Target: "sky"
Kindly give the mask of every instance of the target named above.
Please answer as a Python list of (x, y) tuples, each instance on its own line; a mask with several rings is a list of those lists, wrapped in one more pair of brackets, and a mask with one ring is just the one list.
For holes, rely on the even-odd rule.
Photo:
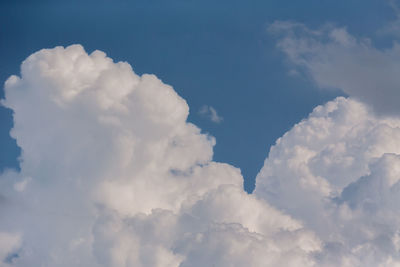
[(400, 10), (396, 1), (359, 0), (261, 1), (127, 1), (7, 1), (0, 2), (0, 78), (2, 82), (0, 123), (0, 267), (21, 266), (330, 266), (400, 266), (400, 181), (400, 77)]
[[(307, 4), (293, 1), (206, 1), (200, 3), (194, 1), (103, 1), (1, 1), (1, 47), (0, 78), (3, 83), (10, 75), (19, 73), (20, 64), (27, 56), (43, 48), (50, 48), (60, 45), (82, 44), (88, 52), (98, 49), (103, 51), (116, 61), (128, 61), (138, 74), (152, 73), (174, 88), (189, 104), (191, 110), (189, 120), (217, 138), (214, 157), (215, 161), (226, 162), (241, 168), (245, 179), (245, 187), (248, 192), (253, 191), (256, 176), (274, 141), (310, 112), (317, 105), (332, 99), (342, 93), (338, 91), (321, 91), (306, 77), (291, 77), (283, 54), (275, 48), (277, 40), (267, 33), (267, 26), (277, 20), (299, 21), (313, 27), (328, 23), (347, 27), (352, 34), (368, 36), (396, 16), (389, 5), (379, 1), (348, 1), (338, 3), (334, 1), (307, 1)], [(19, 151), (14, 141), (7, 136), (12, 125), (11, 112), (1, 109), (1, 141), (0, 168), (16, 167)], [(205, 105), (213, 107), (225, 120), (220, 123), (214, 123), (198, 112)]]

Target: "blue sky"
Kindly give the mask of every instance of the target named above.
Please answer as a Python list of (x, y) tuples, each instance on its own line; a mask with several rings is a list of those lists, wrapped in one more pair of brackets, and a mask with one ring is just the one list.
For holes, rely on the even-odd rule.
[[(355, 36), (370, 36), (396, 15), (387, 3), (375, 0), (361, 1), (354, 0), (341, 2), (324, 0), (301, 1), (217, 1), (119, 1), (2, 1), (0, 11), (0, 38), (0, 79), (4, 82), (9, 75), (18, 73), (20, 62), (35, 51), (60, 45), (65, 46), (77, 43), (82, 44), (87, 51), (101, 50), (116, 61), (128, 61), (137, 73), (153, 73), (175, 89), (189, 104), (191, 111), (189, 120), (217, 138), (214, 160), (232, 164), (242, 169), (245, 180), (245, 187), (249, 192), (253, 189), (255, 177), (261, 167), (270, 147), (280, 136), (311, 111), (316, 106), (342, 94), (338, 91), (321, 91), (306, 77), (294, 77), (289, 75), (284, 55), (276, 48), (276, 39), (267, 33), (267, 26), (276, 20), (290, 20), (303, 23), (310, 27), (316, 27), (328, 23), (346, 27)], [(8, 134), (12, 124), (10, 112), (1, 107), (0, 116), (1, 120), (0, 139), (2, 149), (0, 153), (0, 169), (17, 166), (18, 148)], [(224, 119), (222, 123), (216, 124), (199, 115), (198, 110), (204, 105), (213, 106)]]
[[(217, 3), (188, 1), (101, 1), (94, 6), (94, 2), (62, 1), (2, 1), (0, 10), (1, 14), (0, 73), (0, 78), (3, 82), (12, 74), (19, 73), (19, 63), (30, 54), (42, 48), (81, 43), (89, 52), (98, 49), (104, 51), (115, 60), (128, 61), (137, 73), (154, 73), (166, 83), (173, 85), (179, 94), (187, 100), (191, 109), (190, 120), (218, 139), (215, 149), (215, 160), (230, 163), (241, 168), (246, 180), (245, 185), (247, 190), (252, 190), (255, 176), (262, 165), (269, 146), (296, 122), (310, 112), (315, 105), (332, 98), (333, 94), (322, 93), (314, 88), (312, 84), (303, 79), (294, 79), (287, 75), (287, 70), (283, 63), (282, 56), (274, 47), (275, 41), (268, 36), (266, 30), (267, 25), (277, 19), (297, 20), (314, 25), (331, 21), (346, 25), (362, 34), (370, 28), (366, 22), (371, 20), (382, 21), (376, 8), (389, 12), (386, 6), (375, 1), (368, 1), (363, 4), (369, 14), (350, 8), (351, 4), (341, 7), (331, 1), (310, 1), (307, 5), (285, 1), (222, 1)], [(15, 143), (8, 135), (12, 124), (11, 112), (2, 108), (0, 113), (1, 121), (1, 135), (0, 169), (16, 167), (19, 151)], [(197, 112), (203, 104), (212, 106), (225, 118), (223, 123), (216, 125), (200, 117)]]
[(393, 0), (224, 1), (162, 0), (135, 1), (121, 0), (21, 1), (5, 0), (0, 2), (0, 80), (5, 84), (1, 91), (0, 128), (0, 267), (50, 266), (61, 267), (141, 266), (145, 267), (264, 266), (400, 266), (400, 127), (400, 2)]

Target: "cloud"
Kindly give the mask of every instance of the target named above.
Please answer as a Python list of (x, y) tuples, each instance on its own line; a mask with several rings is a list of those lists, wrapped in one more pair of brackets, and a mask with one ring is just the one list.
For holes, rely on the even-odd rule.
[(400, 70), (400, 46), (396, 41), (391, 48), (379, 49), (373, 46), (371, 40), (353, 37), (345, 28), (338, 28), (328, 25), (316, 30), (309, 29), (303, 24), (279, 21), (272, 24), (268, 30), (279, 38), (278, 46), (286, 55), (289, 61), (294, 67), (304, 71), (320, 88), (333, 88), (340, 89), (347, 94), (372, 106), (379, 114), (394, 115), (400, 115), (399, 103), (400, 99), (400, 78), (398, 74)]
[(12, 264), (18, 252), (18, 248), (21, 246), (21, 239), (19, 234), (3, 232), (0, 232), (0, 257), (3, 261), (0, 265), (1, 266), (7, 266)]
[(211, 106), (210, 106), (205, 105), (201, 107), (198, 113), (203, 116), (209, 119), (213, 122), (216, 123), (220, 123), (223, 121), (223, 117), (219, 116), (216, 110)]
[(281, 138), (277, 142), (271, 149), (262, 169), (258, 175), (255, 193), (257, 197), (264, 199), (274, 206), (304, 223), (306, 228), (313, 231), (323, 242), (323, 249), (316, 254), (317, 266), (396, 266), (400, 264), (400, 210), (397, 204), (400, 200), (400, 119), (389, 118), (375, 115), (368, 106), (356, 100), (340, 97), (324, 105), (316, 107), (309, 117), (297, 124)]
[(21, 148), (20, 171), (7, 171), (0, 176), (0, 231), (4, 244), (0, 243), (0, 264), (4, 266), (195, 266), (280, 266), (313, 266), (315, 262), (314, 254), (322, 249), (321, 240), (299, 222), (256, 196), (245, 193), (242, 188), (243, 180), (240, 170), (230, 165), (212, 161), (214, 138), (204, 134), (194, 125), (186, 121), (189, 109), (186, 103), (173, 89), (153, 75), (138, 76), (126, 62), (114, 62), (99, 50), (88, 55), (79, 44), (63, 48), (45, 49), (31, 55), (22, 63), (20, 76), (12, 76), (6, 81), (3, 105), (13, 110), (14, 126), (11, 133)]
[(387, 35), (392, 36), (397, 38), (399, 37), (400, 23), (400, 8), (399, 8), (396, 0), (388, 0), (387, 3), (390, 7), (392, 10), (396, 18), (392, 21), (383, 26), (383, 28), (378, 31), (378, 34), (383, 35)]
[[(227, 164), (212, 161), (214, 138), (201, 133), (200, 129), (187, 121), (188, 105), (176, 92), (153, 75), (138, 76), (126, 62), (115, 63), (99, 50), (88, 55), (80, 45), (44, 49), (28, 57), (22, 64), (20, 77), (12, 76), (6, 81), (4, 105), (13, 110), (14, 124), (11, 134), (21, 148), (20, 171), (8, 170), (0, 176), (0, 266), (81, 266), (90, 267), (115, 266), (395, 266), (400, 264), (400, 198), (400, 119), (375, 113), (373, 108), (357, 99), (340, 97), (314, 109), (310, 115), (277, 140), (257, 177), (255, 193), (247, 194), (243, 189), (243, 178), (239, 169)], [(336, 33), (338, 42), (347, 43), (344, 31)], [(280, 23), (279, 27), (294, 27)]]

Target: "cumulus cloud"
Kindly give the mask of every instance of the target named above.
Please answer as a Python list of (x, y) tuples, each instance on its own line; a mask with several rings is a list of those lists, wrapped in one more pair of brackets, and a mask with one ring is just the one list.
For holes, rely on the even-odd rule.
[(398, 42), (394, 42), (392, 47), (383, 49), (375, 48), (370, 39), (357, 38), (348, 33), (347, 28), (338, 28), (328, 25), (316, 30), (309, 29), (304, 24), (281, 21), (272, 24), (269, 28), (270, 32), (277, 35), (279, 39), (278, 46), (287, 56), (288, 60), (297, 68), (305, 72), (320, 88), (333, 88), (340, 89), (347, 94), (372, 106), (379, 114), (400, 115), (399, 103), (400, 99), (400, 78), (398, 74), (400, 70), (400, 46)]
[(170, 86), (163, 83), (153, 75), (138, 76), (126, 62), (115, 63), (99, 50), (88, 55), (79, 44), (65, 48), (45, 49), (33, 54), (22, 63), (20, 76), (12, 76), (5, 82), (5, 98), (1, 104), (13, 110), (14, 126), (11, 133), (21, 148), (20, 171), (7, 171), (0, 176), (0, 261), (2, 266), (212, 266), (313, 266), (316, 261), (314, 254), (322, 250), (322, 244), (312, 231), (306, 230), (301, 222), (278, 210), (257, 196), (245, 193), (242, 188), (243, 180), (240, 170), (230, 165), (212, 161), (214, 138), (201, 133), (199, 128), (186, 121), (189, 109), (186, 103)]
[(319, 266), (400, 266), (399, 236), (400, 232), (400, 211), (398, 206), (400, 194), (400, 124), (398, 102), (400, 98), (398, 71), (399, 46), (396, 41), (391, 48), (379, 49), (373, 46), (370, 40), (357, 38), (349, 34), (345, 28), (337, 28), (327, 25), (317, 30), (308, 29), (304, 24), (288, 22), (276, 22), (268, 29), (279, 36), (278, 46), (287, 56), (295, 71), (305, 72), (320, 88), (340, 88), (351, 98), (340, 97), (322, 106), (316, 107), (309, 117), (297, 124), (276, 142), (257, 177), (255, 194), (280, 210), (303, 222), (306, 228), (314, 232), (320, 239), (323, 244), (322, 250), (314, 255)]
[(272, 148), (258, 176), (255, 192), (256, 196), (265, 199), (274, 206), (304, 223), (306, 228), (313, 231), (323, 242), (323, 250), (315, 255), (319, 266), (398, 266), (400, 262), (399, 238), (400, 230), (400, 210), (398, 204), (400, 200), (400, 119), (386, 118), (374, 114), (368, 106), (358, 101), (341, 97), (322, 106), (317, 106), (307, 119), (297, 124), (281, 138), (277, 142)]
[(217, 113), (216, 109), (211, 106), (205, 105), (203, 105), (200, 109), (198, 113), (203, 116), (207, 118), (213, 122), (216, 123), (220, 123), (223, 121), (223, 117), (222, 117)]
[[(115, 63), (99, 50), (88, 55), (80, 45), (42, 50), (30, 56), (22, 63), (20, 76), (13, 76), (6, 80), (4, 105), (13, 110), (14, 124), (11, 134), (21, 148), (20, 171), (9, 170), (0, 175), (0, 266), (81, 266), (90, 267), (113, 266), (308, 266), (398, 266), (400, 262), (400, 167), (400, 119), (375, 113), (375, 109), (357, 99), (340, 97), (314, 109), (310, 115), (277, 140), (257, 177), (256, 191), (249, 195), (242, 189), (243, 179), (239, 169), (227, 164), (212, 161), (214, 138), (204, 134), (194, 125), (186, 121), (189, 111), (187, 104), (173, 89), (152, 75), (138, 76), (126, 62)], [(339, 32), (337, 39), (347, 42)]]

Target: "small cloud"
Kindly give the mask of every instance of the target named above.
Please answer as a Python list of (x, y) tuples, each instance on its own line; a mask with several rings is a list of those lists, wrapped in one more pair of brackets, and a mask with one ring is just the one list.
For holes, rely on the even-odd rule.
[(288, 71), (288, 75), (294, 77), (299, 77), (300, 75), (299, 71), (295, 69), (291, 69)]
[(204, 117), (205, 117), (209, 119), (213, 122), (216, 123), (220, 123), (223, 121), (223, 117), (219, 115), (218, 114), (216, 110), (212, 106), (204, 105), (200, 108), (200, 109), (198, 113)]

